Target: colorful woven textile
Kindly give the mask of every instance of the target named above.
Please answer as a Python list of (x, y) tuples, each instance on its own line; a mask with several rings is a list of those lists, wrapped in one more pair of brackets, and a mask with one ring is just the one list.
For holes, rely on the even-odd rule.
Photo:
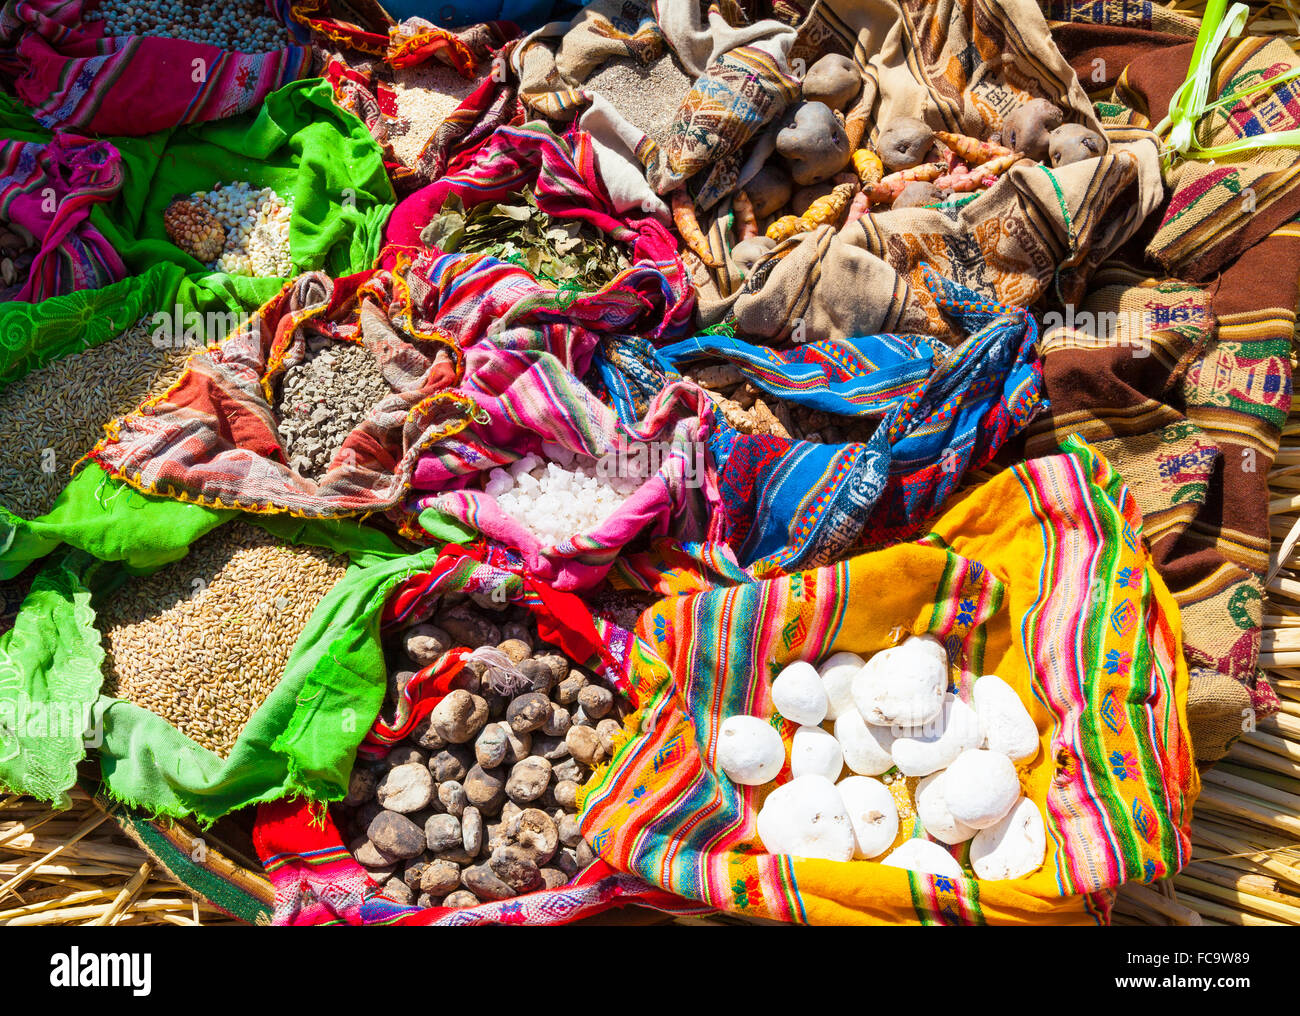
[(1198, 715), (1193, 730), (1199, 759), (1218, 759), (1243, 728), (1243, 708), (1265, 717), (1278, 710), (1276, 695), (1257, 670), (1264, 576), (1269, 564), (1268, 475), (1291, 404), (1292, 384), (1289, 356), (1300, 267), (1300, 226), (1292, 222), (1239, 257), (1211, 291), (1179, 281), (1153, 279), (1120, 263), (1101, 269), (1094, 292), (1075, 309), (1070, 322), (1044, 331), (1044, 381), (1052, 408), (1028, 442), (1029, 450), (1043, 453), (1077, 433), (1092, 442), (1123, 472), (1144, 514), (1155, 563), (1179, 602), (1186, 624), (1186, 652), (1193, 674), (1192, 697), (1199, 698), (1198, 682), (1223, 675), (1245, 686), (1250, 695), (1239, 700), (1217, 694), (1221, 708)]
[(275, 889), (274, 925), (548, 925), (569, 923), (620, 906), (639, 905), (681, 915), (710, 913), (712, 909), (659, 890), (632, 876), (615, 872), (598, 859), (565, 887), (463, 908), (420, 908), (388, 900), (343, 845), (341, 837), (329, 816), (316, 813), (300, 802), (275, 802), (259, 806), (253, 844)]
[[(714, 409), (702, 390), (682, 383), (670, 384), (655, 396), (643, 417), (626, 425), (580, 382), (578, 373), (590, 358), (589, 350), (535, 348), (537, 338), (556, 339), (555, 333), (505, 329), (495, 337), (478, 342), (465, 351), (465, 379), (456, 392), (470, 399), (476, 409), (463, 431), (426, 445), (412, 476), (413, 507), (458, 519), (495, 541), (516, 550), (526, 571), (562, 589), (587, 588), (600, 580), (622, 548), (639, 536), (701, 539), (708, 529), (710, 513), (718, 510), (716, 487), (705, 453)], [(530, 452), (546, 456), (548, 444), (594, 461), (598, 475), (640, 478), (637, 489), (593, 529), (554, 546), (545, 545), (479, 488), (492, 469), (508, 466)]]
[(834, 562), (864, 543), (879, 545), (913, 535), (959, 485), (965, 470), (983, 465), (1037, 413), (1041, 403), (1041, 370), (1033, 349), (1039, 333), (1032, 316), (1023, 310), (980, 302), (975, 294), (925, 271), (934, 298), (969, 338), (954, 350), (926, 337), (886, 335), (817, 344), (789, 354), (713, 336), (666, 348), (661, 355), (670, 360), (709, 354), (727, 358), (758, 386), (781, 398), (842, 415), (880, 417), (880, 423), (869, 442), (833, 445), (762, 435), (740, 435), (720, 421), (712, 441), (719, 474), (721, 508), (709, 538), (730, 545), (740, 562), (758, 573)]
[[(1093, 443), (1126, 478), (1144, 516), (1156, 566), (1179, 602), (1187, 634), (1185, 648), (1192, 676), (1188, 708), (1196, 754), (1201, 762), (1219, 759), (1247, 724), (1246, 716), (1266, 717), (1278, 709), (1277, 697), (1257, 668), (1265, 575), (1269, 561), (1268, 478), (1293, 398), (1290, 355), (1300, 270), (1300, 226), (1280, 217), (1300, 212), (1295, 150), (1262, 150), (1236, 162), (1186, 164), (1173, 170), (1173, 190), (1144, 258), (1134, 250), (1101, 266), (1086, 299), (1057, 313), (1057, 323), (1044, 328), (1044, 381), (1052, 412), (1030, 430), (1029, 451), (1045, 454), (1076, 433)], [(1094, 28), (1070, 54), (1078, 67), (1118, 50), (1131, 58), (1110, 101), (1099, 105), (1108, 123), (1144, 125), (1160, 118), (1188, 69), (1192, 46), (1148, 39), (1149, 33), (1128, 26), (1122, 10), (1108, 4), (1088, 14)], [(1241, 100), (1205, 119), (1206, 143), (1297, 124), (1294, 81)], [(1289, 48), (1245, 37), (1217, 62), (1210, 100), (1296, 64)], [(1216, 273), (1212, 283), (1188, 284), (1207, 273)]]
[[(144, 491), (211, 506), (285, 511), (305, 517), (330, 517), (384, 510), (396, 504), (405, 491), (422, 443), (465, 424), (468, 401), (447, 392), (459, 373), (455, 346), (444, 336), (415, 331), (403, 310), (393, 321), (386, 310), (396, 301), (401, 309), (402, 283), (388, 273), (367, 272), (335, 282), (322, 273), (301, 274), (219, 346), (192, 357), (178, 384), (118, 423), (90, 456), (113, 475)], [(392, 390), (342, 444), (328, 472), (316, 482), (299, 475), (289, 465), (282, 450), (271, 403), (275, 380), (289, 367), (305, 361), (308, 335), (361, 345), (376, 361)]]
[[(1190, 859), (1189, 811), (1200, 786), (1188, 742), (1183, 703), (1189, 677), (1180, 650), (1179, 614), (1144, 548), (1140, 514), (1117, 474), (1083, 442), (1071, 442), (1070, 453), (1021, 463), (953, 502), (926, 538), (813, 571), (664, 600), (641, 616), (629, 672), (641, 708), (625, 722), (629, 739), (580, 794), (581, 829), (598, 854), (613, 867), (705, 905), (756, 917), (808, 923), (1099, 923), (1108, 920), (1110, 891), (1129, 879), (1148, 882), (1176, 871)], [(1040, 753), (1020, 770), (1023, 791), (1043, 812), (1047, 834), (1047, 861), (1036, 873), (1008, 882), (930, 876), (866, 861), (842, 863), (768, 855), (760, 846), (754, 822), (766, 789), (736, 785), (717, 772), (718, 725), (731, 714), (772, 715), (770, 680), (792, 659), (815, 661), (834, 651), (876, 652), (901, 633), (933, 632), (947, 646), (955, 691), (967, 698), (979, 676), (995, 672), (1016, 689), (1040, 728)], [(899, 841), (920, 832), (915, 816), (905, 816)], [(788, 743), (796, 725), (774, 717)]]
[[(525, 112), (519, 100), (517, 83), (512, 80), (500, 83), (489, 76), (439, 125), (420, 153), (414, 170), (424, 181), (435, 181), (449, 173), (458, 173), (470, 162), (480, 147), (489, 141), (499, 127), (523, 125)], [(506, 53), (512, 44), (507, 44)]]
[(351, 50), (381, 58), (395, 68), (412, 66), (434, 58), (467, 74), (494, 49), (519, 30), (508, 22), (488, 21), (482, 18), (458, 31), (450, 31), (420, 17), (396, 18), (375, 0), (276, 0), (276, 7), (284, 8), (281, 15), (286, 22), (333, 44), (332, 48)]
[(679, 108), (665, 148), (663, 165), (651, 180), (659, 193), (668, 193), (706, 167), (712, 167), (695, 200), (701, 209), (709, 209), (736, 187), (739, 165), (729, 158), (749, 142), (760, 129), (779, 118), (799, 94), (799, 83), (785, 65), (785, 58), (777, 58), (760, 46), (739, 46), (721, 55), (691, 87)]
[(387, 50), (390, 30), (396, 23), (376, 0), (283, 0), (287, 3), (289, 21), (339, 47), (351, 49), (374, 56), (382, 56)]
[[(483, 341), (491, 326), (500, 331), (495, 346), (553, 353), (564, 368), (583, 374), (600, 335), (643, 331), (670, 337), (681, 332), (690, 316), (690, 291), (681, 284), (677, 257), (640, 262), (594, 294), (575, 294), (539, 284), (525, 268), (478, 256), (419, 256), (410, 262), (394, 244), (387, 260), (398, 267), (334, 281), (319, 273), (300, 275), (218, 348), (196, 357), (174, 389), (127, 418), (93, 456), (107, 470), (140, 489), (206, 504), (327, 517), (392, 509), (406, 495), (417, 460), (438, 438), (466, 428), (473, 399), (450, 388), (462, 377), (461, 348)], [(385, 366), (394, 391), (345, 442), (332, 468), (317, 484), (297, 476), (285, 462), (268, 404), (274, 380), (284, 368), (302, 360), (307, 334), (366, 344)], [(539, 203), (556, 214), (569, 212), (634, 245), (634, 252), (662, 258), (671, 241), (661, 225), (648, 219), (628, 227), (596, 205), (561, 141), (544, 130), (523, 131), (518, 147), (508, 136), (478, 157), (502, 170), (489, 186), (479, 186), (479, 200), (508, 193), (510, 185), (535, 179)], [(474, 175), (441, 180), (402, 202), (389, 229), (399, 243), (415, 249), (420, 208), (439, 207), (446, 192), (475, 187)]]
[[(1256, 148), (1248, 153), (1207, 160), (1188, 160), (1175, 163), (1167, 179), (1172, 193), (1146, 253), (1170, 275), (1195, 281), (1206, 280), (1228, 267), (1231, 260), (1300, 214), (1300, 147)], [(1300, 79), (1296, 78), (1251, 92), (1252, 86), (1300, 67), (1300, 57), (1281, 39), (1249, 36), (1228, 42), (1215, 62), (1208, 99), (1226, 103), (1201, 119), (1196, 130), (1197, 141), (1205, 147), (1247, 139), (1264, 133), (1300, 130)], [(1154, 47), (1127, 67), (1116, 88), (1114, 101), (1133, 110), (1136, 119), (1156, 123), (1166, 115), (1170, 97), (1186, 76), (1193, 46), (1189, 43), (1175, 47)]]
[[(437, 213), (448, 194), (456, 194), (467, 209), (485, 201), (499, 201), (531, 184), (540, 210), (556, 218), (583, 221), (633, 248), (634, 273), (611, 285), (606, 291), (609, 298), (636, 299), (645, 306), (641, 327), (619, 326), (623, 332), (643, 331), (654, 338), (681, 334), (689, 326), (694, 298), (672, 234), (657, 219), (643, 214), (633, 216), (616, 212), (600, 179), (590, 135), (578, 129), (561, 138), (540, 122), (519, 127), (499, 126), (463, 167), (416, 192), (399, 204), (388, 223), (387, 236), (390, 248), (420, 251), (419, 230)], [(629, 291), (634, 282), (649, 282), (658, 276), (661, 281), (634, 298)]]
[(18, 223), (36, 237), (39, 247), (27, 280), (14, 299), (33, 302), (77, 290), (96, 289), (120, 278), (126, 270), (119, 256), (102, 234), (86, 222), (92, 205), (109, 200), (122, 187), (121, 153), (109, 142), (92, 140), (59, 131), (48, 143), (0, 140), (0, 222)]
[(83, 13), (91, 6), (83, 0), (24, 0), (6, 5), (0, 12), (0, 73), (9, 77), (19, 98), (33, 109), (39, 122), (49, 127), (76, 128), (110, 135), (137, 136), (183, 124), (223, 118), (255, 109), (268, 94), (311, 71), (311, 48), (294, 46), (263, 54), (244, 54), (178, 39), (151, 37), (105, 37), (102, 23), (82, 24)]

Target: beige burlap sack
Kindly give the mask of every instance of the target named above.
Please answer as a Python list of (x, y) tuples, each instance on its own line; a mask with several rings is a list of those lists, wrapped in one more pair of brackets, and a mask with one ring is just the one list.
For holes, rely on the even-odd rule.
[(1163, 196), (1156, 148), (1150, 134), (1124, 129), (1124, 136), (1143, 135), (1135, 140), (1114, 140), (1104, 156), (1055, 170), (1025, 160), (1012, 167), (992, 188), (965, 204), (873, 214), (846, 226), (832, 242), (821, 230), (794, 237), (761, 263), (734, 303), (738, 323), (758, 336), (785, 341), (802, 322), (806, 341), (841, 338), (880, 330), (917, 332), (957, 340), (922, 281), (921, 264), (1001, 303), (1030, 307), (1048, 292), (1063, 303), (1080, 300), (1095, 266), (1132, 234)]
[(999, 302), (1030, 307), (1049, 291), (1061, 302), (1080, 298), (1096, 265), (1131, 237), (1164, 196), (1155, 137), (1142, 128), (1100, 124), (1073, 70), (1055, 47), (1038, 6), (1030, 0), (938, 4), (891, 0), (820, 0), (802, 27), (791, 58), (809, 60), (828, 52), (843, 52), (856, 60), (865, 77), (863, 95), (848, 117), (869, 141), (896, 116), (920, 117), (933, 127), (986, 139), (1019, 102), (1045, 97), (1064, 109), (1067, 119), (1104, 134), (1109, 144), (1103, 156), (1057, 169), (1022, 160), (983, 193), (934, 208), (875, 212), (846, 227), (835, 244), (809, 232), (792, 241), (800, 250), (779, 250), (780, 265), (755, 272), (735, 302), (736, 315), (773, 340), (789, 338), (799, 318), (809, 341), (861, 334), (877, 323), (957, 340), (923, 284), (920, 263)]

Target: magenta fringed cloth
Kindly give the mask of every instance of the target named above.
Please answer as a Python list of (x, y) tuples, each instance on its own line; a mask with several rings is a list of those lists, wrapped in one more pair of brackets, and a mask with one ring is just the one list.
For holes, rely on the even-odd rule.
[(0, 222), (16, 223), (32, 233), (39, 246), (26, 283), (13, 299), (32, 303), (76, 290), (97, 289), (126, 275), (124, 264), (107, 239), (86, 221), (93, 204), (113, 197), (122, 185), (121, 155), (112, 144), (59, 132), (47, 143), (14, 141), (0, 142)]
[(265, 54), (246, 54), (179, 39), (135, 36), (105, 37), (103, 22), (83, 22), (84, 14), (92, 7), (84, 0), (22, 0), (0, 7), (0, 76), (10, 82), (19, 99), (31, 109), (37, 121), (48, 128), (72, 128), (119, 136), (138, 136), (184, 124), (229, 117), (257, 108), (269, 93), (311, 72), (311, 48), (290, 46)]

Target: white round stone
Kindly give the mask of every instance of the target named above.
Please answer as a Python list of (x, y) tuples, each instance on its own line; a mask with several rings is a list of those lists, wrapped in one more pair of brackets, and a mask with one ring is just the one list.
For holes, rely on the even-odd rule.
[(877, 653), (853, 679), (852, 692), (855, 705), (866, 722), (881, 726), (917, 727), (934, 718), (941, 712), (948, 681), (948, 662), (942, 645), (932, 636), (912, 636), (898, 646)]
[(970, 839), (978, 831), (954, 818), (948, 808), (943, 792), (944, 772), (938, 772), (921, 779), (916, 788), (915, 801), (917, 815), (926, 833), (945, 844), (953, 845)]
[(813, 773), (833, 782), (839, 779), (843, 766), (843, 754), (839, 743), (832, 734), (817, 726), (800, 726), (793, 737), (791, 751), (791, 773), (796, 778)]
[(947, 693), (939, 716), (918, 728), (898, 732), (891, 749), (893, 760), (904, 775), (913, 777), (926, 776), (950, 765), (962, 751), (979, 747), (981, 737), (978, 716), (974, 710), (954, 694)]
[(954, 818), (977, 830), (992, 826), (1002, 819), (1013, 806), (1020, 795), (1019, 779), (1009, 758), (1001, 753), (982, 749), (971, 749), (962, 752), (945, 772), (944, 798)]
[(892, 728), (866, 724), (855, 707), (851, 706), (837, 717), (834, 724), (834, 735), (841, 745), (845, 763), (856, 775), (875, 776), (885, 773), (894, 765), (891, 750), (895, 738)]
[(828, 699), (828, 706), (825, 719), (836, 720), (849, 710), (855, 710), (852, 694), (852, 683), (854, 678), (866, 664), (865, 660), (854, 652), (839, 652), (830, 656), (819, 665), (818, 671)]
[(828, 703), (826, 691), (819, 674), (813, 665), (804, 661), (796, 661), (786, 666), (778, 675), (772, 684), (771, 693), (773, 704), (781, 716), (797, 724), (816, 726), (826, 718)]
[(932, 841), (917, 838), (906, 841), (893, 851), (881, 862), (885, 865), (907, 869), (915, 872), (948, 877), (962, 877), (964, 873), (958, 861), (940, 845)]
[(717, 756), (717, 762), (729, 779), (738, 784), (755, 786), (770, 782), (780, 772), (785, 760), (785, 748), (779, 733), (767, 722), (759, 718), (746, 715), (735, 715), (724, 720), (719, 730)]
[(972, 866), (978, 878), (988, 880), (1005, 880), (1019, 878), (1036, 870), (1042, 865), (1046, 854), (1046, 838), (1043, 820), (1036, 803), (1022, 796), (999, 822), (978, 832), (971, 845), (970, 856)]
[(899, 822), (896, 804), (889, 790), (879, 781), (866, 776), (851, 776), (841, 781), (837, 786), (854, 831), (856, 844), (855, 857), (859, 859), (870, 859), (878, 856), (890, 847), (898, 833)]
[(767, 797), (757, 817), (757, 830), (764, 847), (770, 853), (848, 862), (853, 858), (856, 846), (853, 828), (839, 792), (830, 780), (814, 773), (796, 778), (771, 792)]
[(1012, 686), (996, 675), (989, 674), (980, 678), (974, 685), (973, 700), (979, 719), (984, 745), (987, 749), (1005, 754), (1014, 762), (1029, 761), (1037, 755), (1040, 746), (1038, 729), (1020, 697)]

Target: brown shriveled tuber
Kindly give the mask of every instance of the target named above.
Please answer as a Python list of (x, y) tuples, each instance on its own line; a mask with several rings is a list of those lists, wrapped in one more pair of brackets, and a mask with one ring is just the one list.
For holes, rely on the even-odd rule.
[(829, 54), (816, 60), (809, 69), (802, 83), (802, 91), (804, 100), (820, 102), (835, 110), (842, 110), (859, 94), (862, 84), (861, 74), (853, 60), (843, 54)]
[(790, 200), (793, 185), (788, 172), (780, 165), (769, 163), (758, 170), (755, 174), (745, 185), (745, 191), (749, 197), (756, 216), (761, 219), (774, 214)]
[(939, 203), (944, 199), (946, 193), (932, 183), (924, 181), (916, 181), (908, 184), (904, 187), (890, 207), (895, 210), (907, 208), (922, 207)]
[(732, 258), (742, 277), (747, 277), (752, 271), (755, 264), (769, 251), (775, 247), (775, 241), (765, 236), (757, 236), (745, 240), (733, 247), (731, 252)]

